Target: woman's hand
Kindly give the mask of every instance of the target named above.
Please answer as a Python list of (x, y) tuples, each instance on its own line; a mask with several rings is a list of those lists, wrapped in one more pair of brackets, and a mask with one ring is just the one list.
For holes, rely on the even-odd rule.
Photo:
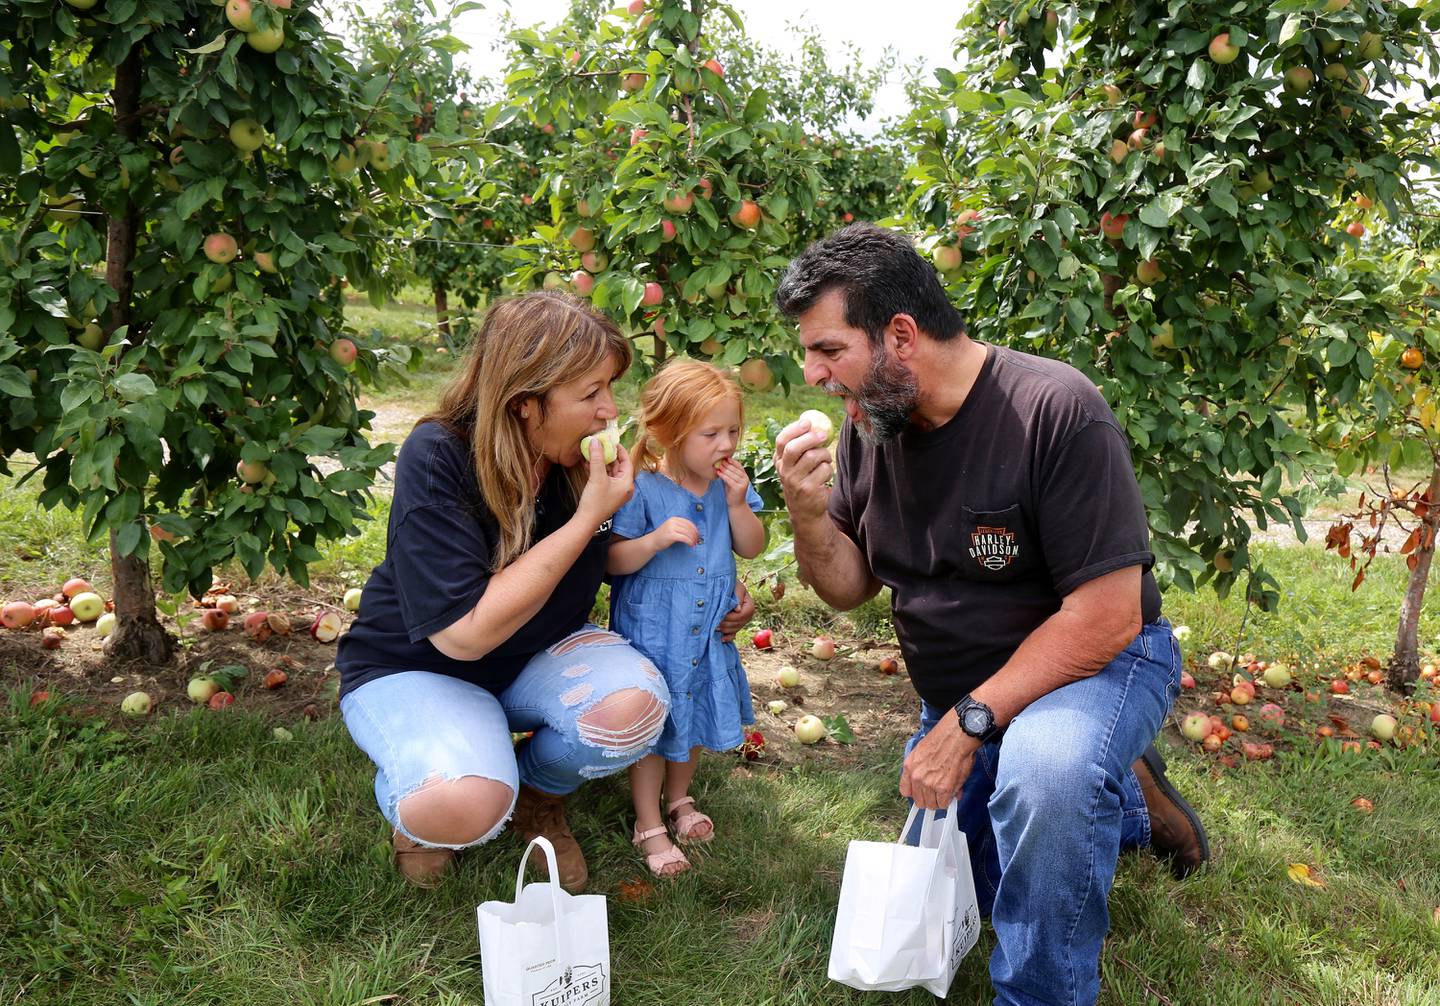
[(737, 606), (725, 614), (718, 627), (723, 642), (732, 642), (735, 634), (753, 618), (755, 611), (755, 604), (743, 582), (736, 579)]
[(716, 468), (716, 475), (724, 482), (727, 505), (731, 507), (746, 505), (746, 492), (750, 484), (747, 470), (732, 458), (726, 458)]
[(577, 505), (577, 515), (584, 513), (587, 521), (597, 526), (610, 518), (633, 495), (634, 473), (629, 453), (623, 445), (617, 445), (616, 460), (607, 467), (603, 459), (603, 447), (596, 437), (590, 443), (589, 475)]

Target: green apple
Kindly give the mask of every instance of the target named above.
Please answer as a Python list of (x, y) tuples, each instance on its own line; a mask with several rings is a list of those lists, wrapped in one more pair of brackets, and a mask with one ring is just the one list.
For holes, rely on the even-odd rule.
[(256, 50), (263, 53), (274, 53), (284, 44), (285, 38), (283, 27), (277, 26), (273, 28), (253, 31), (246, 34), (246, 40), (249, 45)]
[(807, 713), (797, 721), (794, 728), (795, 735), (802, 744), (811, 745), (823, 740), (827, 736), (828, 731), (823, 721), (818, 717)]
[(78, 344), (87, 349), (94, 351), (99, 351), (105, 343), (105, 339), (103, 329), (98, 323), (90, 322), (85, 327), (83, 331), (77, 338)]
[[(265, 142), (265, 131), (258, 122), (252, 118), (241, 118), (232, 123), (229, 130), (229, 137), (233, 145), (239, 150), (245, 153), (249, 153), (259, 149)], [(232, 4), (236, 2), (246, 2), (246, 0), (231, 0)]]
[(1224, 651), (1213, 651), (1207, 659), (1207, 664), (1211, 670), (1222, 671), (1228, 670), (1234, 665), (1235, 661), (1233, 656)]
[(1397, 722), (1394, 716), (1382, 713), (1375, 716), (1370, 725), (1370, 732), (1378, 741), (1385, 742), (1392, 740), (1396, 732)]
[(1181, 733), (1187, 739), (1197, 743), (1202, 741), (1210, 734), (1212, 725), (1209, 717), (1201, 713), (1191, 713), (1184, 718), (1181, 725)]
[(821, 446), (829, 444), (832, 438), (834, 430), (833, 422), (828, 415), (818, 410), (811, 409), (801, 413), (797, 421), (805, 421), (809, 423), (811, 432), (817, 432), (823, 435)]
[(1292, 677), (1289, 669), (1285, 664), (1277, 662), (1268, 666), (1261, 675), (1266, 686), (1279, 689), (1288, 686)]
[(358, 156), (354, 145), (346, 143), (342, 147), (342, 152), (331, 163), (332, 170), (338, 174), (347, 174), (353, 171), (358, 163)]
[(777, 684), (783, 688), (796, 688), (800, 683), (800, 673), (793, 665), (785, 664), (778, 671), (776, 677)]
[(599, 443), (602, 449), (602, 456), (605, 464), (613, 463), (618, 455), (620, 436), (616, 420), (610, 420), (604, 429), (583, 438), (580, 443), (580, 449), (583, 460), (589, 461), (592, 443)]
[(363, 592), (361, 588), (351, 588), (344, 593), (343, 600), (343, 605), (347, 611), (358, 612), (360, 608), (362, 600)]
[(367, 142), (368, 162), (372, 168), (382, 171), (388, 171), (394, 167), (394, 162), (390, 152), (388, 139), (382, 137)]
[(94, 627), (98, 635), (102, 637), (106, 637), (112, 633), (116, 626), (116, 615), (112, 612), (106, 612), (99, 616), (95, 623)]
[(69, 605), (77, 620), (85, 623), (94, 622), (105, 612), (105, 605), (103, 600), (98, 594), (91, 592), (82, 592), (71, 598)]
[(187, 686), (187, 694), (192, 702), (202, 705), (206, 704), (213, 695), (221, 691), (220, 685), (214, 680), (208, 677), (195, 677), (190, 680)]
[(141, 691), (131, 693), (121, 702), (121, 710), (124, 715), (135, 717), (142, 717), (148, 715), (152, 707), (152, 700), (148, 693)]
[(98, 2), (98, 0), (66, 0), (66, 3), (74, 9), (83, 11), (92, 9)]

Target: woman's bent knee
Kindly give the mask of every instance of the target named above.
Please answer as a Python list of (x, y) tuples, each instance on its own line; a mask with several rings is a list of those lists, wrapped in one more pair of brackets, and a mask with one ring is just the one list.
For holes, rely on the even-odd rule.
[(418, 789), (400, 800), (396, 809), (401, 829), (415, 840), (428, 845), (458, 847), (478, 844), (493, 836), (509, 818), (516, 796), (516, 791), (504, 783), (477, 776), (466, 776), (449, 780), (432, 777)]
[(578, 718), (577, 725), (582, 739), (597, 746), (618, 749), (628, 749), (651, 745), (659, 737), (663, 729), (668, 707), (664, 700), (644, 688), (622, 688), (604, 699)]

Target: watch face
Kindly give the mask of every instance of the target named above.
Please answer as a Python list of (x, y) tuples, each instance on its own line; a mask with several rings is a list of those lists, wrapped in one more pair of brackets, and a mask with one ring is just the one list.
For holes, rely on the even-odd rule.
[(984, 709), (972, 707), (965, 710), (963, 722), (963, 726), (967, 733), (977, 736), (985, 732), (991, 725), (991, 718)]

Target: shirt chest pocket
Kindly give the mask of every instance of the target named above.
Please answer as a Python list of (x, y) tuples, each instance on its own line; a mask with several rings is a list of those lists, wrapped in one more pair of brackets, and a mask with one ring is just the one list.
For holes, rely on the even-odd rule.
[(1028, 528), (1019, 504), (1000, 510), (977, 510), (961, 506), (961, 571), (966, 578), (983, 582), (1006, 582), (1022, 578), (1034, 572), (1042, 564), (1038, 545)]

